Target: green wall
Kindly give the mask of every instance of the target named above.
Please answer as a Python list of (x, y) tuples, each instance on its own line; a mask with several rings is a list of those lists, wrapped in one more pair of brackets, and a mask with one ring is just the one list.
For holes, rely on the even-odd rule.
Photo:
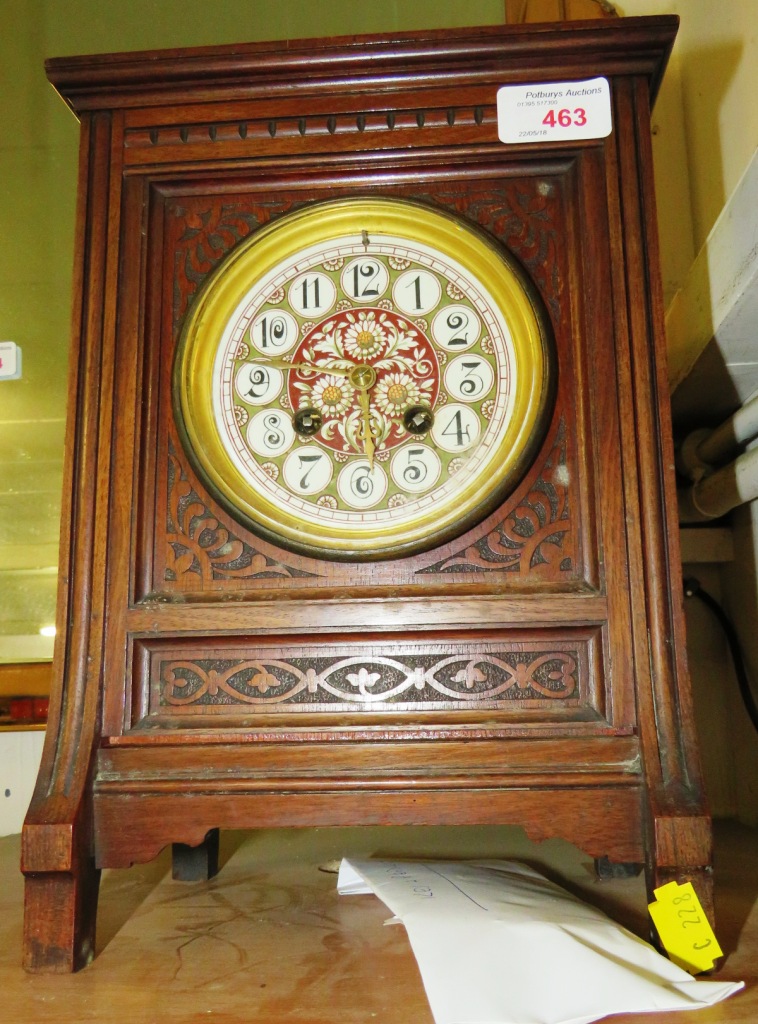
[(370, 5), (337, 0), (123, 0), (0, 0), (0, 340), (14, 340), (22, 347), (24, 374), (20, 381), (0, 381), (0, 662), (50, 656), (53, 645), (37, 638), (38, 627), (54, 620), (70, 308), (78, 133), (77, 122), (47, 82), (43, 65), (46, 57), (130, 50), (503, 23), (503, 0), (385, 0)]

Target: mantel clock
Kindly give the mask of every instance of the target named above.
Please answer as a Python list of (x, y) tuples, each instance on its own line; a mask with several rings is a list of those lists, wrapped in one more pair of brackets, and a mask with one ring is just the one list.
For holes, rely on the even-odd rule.
[[(372, 824), (518, 824), (534, 837), (562, 836), (597, 858), (646, 864), (649, 885), (690, 877), (709, 905), (710, 828), (701, 790), (685, 661), (648, 115), (676, 32), (676, 18), (656, 17), (236, 46), (50, 60), (48, 76), (81, 120), (80, 193), (55, 695), (45, 755), (22, 839), (26, 888), (25, 964), (32, 970), (73, 970), (92, 957), (99, 870), (148, 860), (170, 843), (190, 875), (224, 827)], [(610, 134), (501, 142), (496, 95), (502, 87), (580, 82), (605, 78), (613, 105)]]

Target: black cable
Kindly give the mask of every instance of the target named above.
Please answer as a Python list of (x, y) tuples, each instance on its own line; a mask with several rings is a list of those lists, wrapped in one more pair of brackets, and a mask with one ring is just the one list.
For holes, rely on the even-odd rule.
[(758, 709), (747, 674), (737, 633), (732, 623), (717, 601), (708, 593), (702, 589), (699, 581), (695, 578), (689, 577), (684, 580), (684, 591), (685, 597), (697, 597), (710, 609), (719, 622), (726, 637), (733, 663), (742, 699), (754, 728), (758, 733)]

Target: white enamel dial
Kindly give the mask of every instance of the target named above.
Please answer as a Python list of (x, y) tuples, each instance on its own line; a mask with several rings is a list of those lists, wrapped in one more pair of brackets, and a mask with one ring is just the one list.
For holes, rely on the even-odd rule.
[(321, 557), (360, 558), (390, 557), (437, 543), (482, 517), (522, 471), (545, 405), (548, 362), (544, 327), (520, 271), (479, 232), (440, 212), (399, 200), (342, 200), (302, 210), (274, 224), (236, 250), (206, 286), (184, 332), (177, 367), (181, 417), (195, 463), (225, 504), (265, 535)]

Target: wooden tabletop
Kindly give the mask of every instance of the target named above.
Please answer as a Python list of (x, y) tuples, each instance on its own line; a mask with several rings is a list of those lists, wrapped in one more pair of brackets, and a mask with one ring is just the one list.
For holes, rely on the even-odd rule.
[[(383, 927), (390, 913), (374, 896), (337, 897), (335, 875), (318, 869), (344, 854), (416, 857), (514, 857), (531, 863), (639, 933), (645, 935), (646, 921), (642, 878), (597, 882), (589, 859), (561, 840), (532, 845), (515, 829), (284, 829), (222, 834), (221, 873), (209, 883), (173, 882), (167, 852), (149, 865), (104, 873), (98, 925), (98, 954), (92, 966), (73, 976), (23, 974), (20, 964), (22, 881), (18, 872), (19, 836), (0, 838), (0, 982), (2, 1019), (10, 1024), (107, 1021), (111, 1024), (177, 1024), (254, 1022), (258, 1024), (402, 1024), (433, 1024), (412, 951), (403, 926)], [(716, 887), (719, 941), (728, 954), (717, 978), (745, 980), (748, 988), (725, 1002), (700, 1011), (608, 1017), (610, 1024), (725, 1024), (758, 1020), (758, 833), (729, 823), (717, 827)]]

